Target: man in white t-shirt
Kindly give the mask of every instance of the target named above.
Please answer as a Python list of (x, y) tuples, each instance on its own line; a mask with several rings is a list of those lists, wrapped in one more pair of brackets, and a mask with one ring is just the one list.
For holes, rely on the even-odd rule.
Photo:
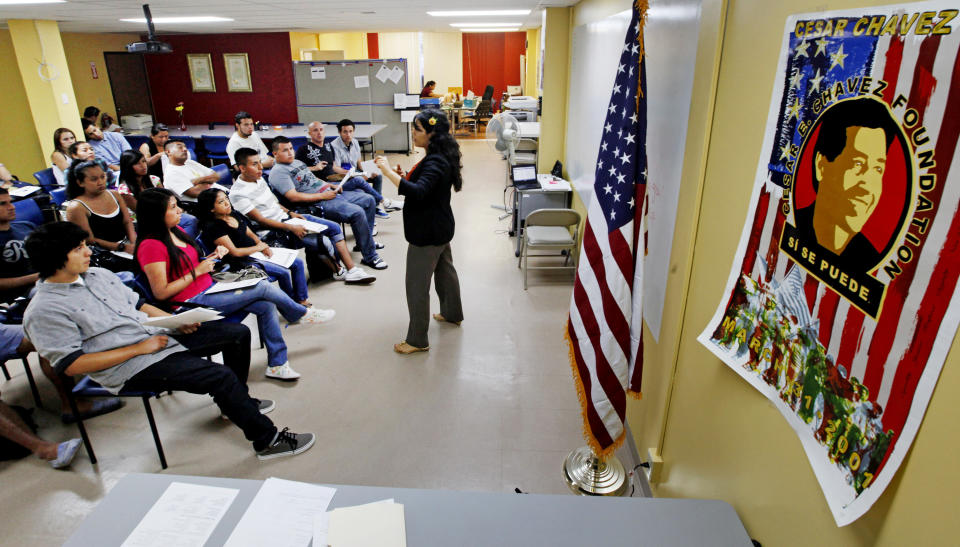
[(230, 138), (226, 148), (226, 152), (229, 157), (232, 166), (236, 166), (235, 153), (241, 148), (249, 148), (257, 151), (261, 159), (262, 169), (268, 169), (274, 165), (274, 159), (268, 155), (268, 150), (260, 137), (254, 130), (254, 122), (252, 117), (248, 112), (240, 111), (235, 116), (235, 123), (236, 131)]
[(228, 191), (225, 187), (216, 184), (221, 176), (217, 172), (195, 161), (188, 158), (188, 150), (181, 141), (168, 141), (165, 147), (165, 151), (169, 161), (164, 172), (164, 187), (173, 191), (182, 200), (188, 202), (196, 202), (199, 194), (203, 191), (212, 187)]

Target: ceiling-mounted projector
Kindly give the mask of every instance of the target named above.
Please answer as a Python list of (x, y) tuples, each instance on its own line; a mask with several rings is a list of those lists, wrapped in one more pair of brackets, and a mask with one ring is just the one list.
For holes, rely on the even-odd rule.
[(143, 42), (136, 42), (125, 45), (125, 48), (128, 53), (146, 53), (150, 54), (165, 53), (169, 53), (174, 50), (170, 44), (157, 40), (150, 10), (148, 4), (143, 4), (143, 10), (148, 28), (148, 34), (147, 41)]

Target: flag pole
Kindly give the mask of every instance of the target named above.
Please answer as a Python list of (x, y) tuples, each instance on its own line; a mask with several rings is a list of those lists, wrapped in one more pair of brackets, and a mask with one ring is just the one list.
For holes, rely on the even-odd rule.
[(599, 458), (589, 446), (582, 446), (572, 451), (565, 459), (563, 468), (565, 481), (572, 492), (578, 495), (605, 496), (621, 496), (625, 494), (627, 489), (626, 473), (622, 464), (616, 456), (611, 453), (605, 460)]

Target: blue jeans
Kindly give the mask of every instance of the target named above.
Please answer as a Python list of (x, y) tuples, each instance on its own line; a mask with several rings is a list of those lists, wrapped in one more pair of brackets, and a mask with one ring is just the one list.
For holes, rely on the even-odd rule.
[(306, 314), (307, 308), (288, 297), (282, 290), (263, 280), (254, 286), (237, 291), (228, 291), (211, 294), (203, 293), (192, 298), (191, 302), (212, 308), (227, 314), (240, 310), (244, 310), (257, 316), (261, 334), (268, 353), (268, 366), (279, 366), (287, 362), (287, 350), (277, 316), (278, 310), (288, 322), (295, 322)]
[[(344, 191), (354, 190), (366, 193), (373, 197), (378, 205), (384, 199), (380, 192), (380, 188), (370, 185), (372, 184), (362, 177), (356, 176), (344, 182), (341, 185)], [(379, 182), (382, 189), (382, 178), (379, 174), (378, 176), (370, 180), (375, 182)]]
[(304, 262), (298, 256), (288, 269), (284, 267), (269, 261), (257, 260), (258, 264), (264, 269), (270, 279), (277, 281), (280, 289), (294, 300), (298, 302), (305, 301), (308, 297), (307, 283)]
[(334, 199), (318, 202), (325, 217), (337, 222), (346, 222), (350, 224), (357, 243), (360, 247), (364, 260), (372, 263), (379, 259), (371, 233), (373, 228), (376, 205), (372, 197), (365, 193), (353, 191), (344, 191), (341, 195), (337, 195)]

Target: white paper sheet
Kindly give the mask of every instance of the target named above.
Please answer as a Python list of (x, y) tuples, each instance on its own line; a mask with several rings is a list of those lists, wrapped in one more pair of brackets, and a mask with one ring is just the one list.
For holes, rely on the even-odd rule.
[(134, 260), (134, 256), (130, 253), (125, 252), (121, 251), (112, 251), (110, 252), (116, 256), (130, 260)]
[(272, 256), (268, 257), (261, 252), (257, 252), (250, 255), (253, 259), (261, 260), (277, 264), (285, 268), (289, 268), (297, 257), (299, 252), (291, 249), (281, 248), (271, 248)]
[(172, 482), (123, 543), (123, 547), (142, 547), (203, 546), (239, 492), (237, 489)]
[(222, 319), (222, 315), (217, 311), (206, 308), (195, 308), (171, 316), (153, 317), (143, 320), (141, 323), (145, 325), (157, 327), (174, 329), (180, 326)]
[(228, 547), (258, 547), (262, 546), (279, 547), (283, 546), (298, 547), (306, 547), (313, 537), (313, 529), (316, 516), (325, 512), (336, 491), (335, 489), (301, 482), (289, 481), (271, 477), (266, 480), (225, 544)]
[(364, 505), (335, 509), (329, 513), (327, 540), (331, 547), (406, 547), (404, 508), (403, 504), (379, 502)]
[[(314, 523), (313, 547), (328, 547), (329, 521), (330, 512), (325, 512), (320, 514), (315, 518)], [(394, 503), (394, 498), (383, 500), (373, 503)]]
[(394, 84), (398, 83), (403, 76), (404, 72), (399, 65), (395, 65), (391, 71), (390, 79)]
[(15, 187), (8, 190), (9, 195), (16, 197), (21, 197), (29, 195), (34, 193), (40, 190), (40, 186), (25, 186), (21, 187)]
[(385, 83), (390, 77), (392, 72), (384, 63), (377, 72), (375, 76), (381, 83)]
[(304, 219), (298, 218), (291, 218), (282, 222), (289, 224), (302, 226), (311, 232), (321, 233), (327, 230), (327, 226), (314, 222), (308, 221)]
[(406, 94), (406, 106), (409, 108), (415, 108), (419, 109), (420, 105), (420, 98), (418, 94)]
[(369, 176), (370, 175), (381, 174), (380, 168), (376, 165), (375, 160), (371, 160), (361, 161), (361, 168), (364, 174)]
[(401, 112), (401, 123), (412, 123), (414, 118), (418, 111), (407, 110)]
[(394, 110), (403, 110), (406, 106), (406, 94), (402, 93), (395, 93), (394, 96)]
[(262, 278), (258, 279), (248, 279), (240, 281), (228, 282), (217, 282), (206, 291), (206, 294), (211, 294), (229, 291), (255, 285), (260, 282)]
[(310, 71), (311, 75), (311, 79), (326, 79), (325, 68), (324, 66), (311, 66)]
[(369, 75), (362, 75), (360, 76), (355, 76), (354, 78), (355, 84), (355, 88), (369, 88)]

